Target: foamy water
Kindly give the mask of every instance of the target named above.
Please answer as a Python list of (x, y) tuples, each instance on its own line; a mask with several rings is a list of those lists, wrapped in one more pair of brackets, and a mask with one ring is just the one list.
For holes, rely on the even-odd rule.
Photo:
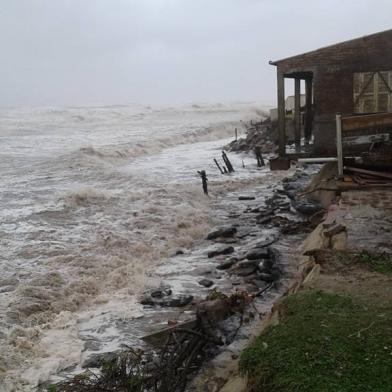
[[(245, 104), (227, 105), (191, 105), (174, 108), (154, 108), (137, 105), (129, 106), (70, 108), (0, 108), (0, 189), (1, 193), (0, 228), (0, 391), (29, 391), (52, 374), (80, 363), (85, 344), (80, 337), (89, 325), (116, 317), (137, 317), (142, 310), (135, 298), (146, 285), (148, 271), (179, 249), (194, 247), (217, 222), (213, 210), (217, 196), (228, 189), (234, 189), (255, 176), (244, 169), (234, 177), (221, 177), (211, 159), (220, 155), (220, 147), (232, 138), (235, 126), (243, 133), (241, 121), (259, 117), (254, 105)], [(210, 199), (203, 196), (196, 170), (206, 169), (212, 183)], [(106, 336), (117, 334), (110, 324), (105, 327)]]

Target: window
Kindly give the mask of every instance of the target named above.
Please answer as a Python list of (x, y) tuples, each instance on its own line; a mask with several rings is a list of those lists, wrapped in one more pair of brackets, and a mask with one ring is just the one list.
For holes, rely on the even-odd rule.
[(380, 72), (354, 73), (354, 107), (355, 113), (391, 112), (392, 112), (392, 71), (384, 71)]

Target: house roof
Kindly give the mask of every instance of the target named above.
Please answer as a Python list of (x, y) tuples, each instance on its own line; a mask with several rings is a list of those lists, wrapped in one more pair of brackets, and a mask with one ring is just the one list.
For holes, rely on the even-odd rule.
[(305, 58), (311, 58), (315, 57), (319, 58), (324, 56), (326, 57), (330, 55), (334, 50), (338, 50), (346, 46), (356, 46), (363, 47), (375, 39), (380, 38), (384, 35), (388, 36), (392, 34), (392, 29), (389, 29), (369, 35), (353, 39), (330, 45), (311, 51), (274, 61), (270, 61), (269, 64), (277, 66), (283, 64), (287, 62), (291, 63), (297, 60), (302, 60)]

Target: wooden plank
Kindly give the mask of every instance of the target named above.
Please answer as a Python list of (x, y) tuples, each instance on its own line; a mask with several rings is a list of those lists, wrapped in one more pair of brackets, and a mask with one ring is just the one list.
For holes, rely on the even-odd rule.
[(342, 117), (342, 121), (343, 131), (351, 131), (367, 129), (372, 128), (386, 127), (388, 126), (392, 127), (392, 113), (375, 113), (377, 114), (372, 114), (356, 116)]
[(345, 171), (346, 170), (356, 173), (371, 175), (371, 176), (383, 178), (390, 179), (392, 180), (392, 173), (376, 171), (363, 169), (351, 167), (345, 167)]

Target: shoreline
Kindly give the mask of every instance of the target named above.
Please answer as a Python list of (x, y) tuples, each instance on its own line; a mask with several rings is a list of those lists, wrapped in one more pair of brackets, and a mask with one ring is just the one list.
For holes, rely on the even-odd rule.
[[(295, 272), (295, 267), (292, 262), (292, 254), (293, 244), (297, 243), (305, 235), (279, 235), (279, 226), (285, 226), (290, 222), (296, 224), (301, 220), (291, 207), (290, 199), (285, 195), (281, 185), (283, 179), (294, 175), (294, 169), (290, 173), (282, 172), (264, 173), (260, 178), (262, 184), (255, 184), (246, 190), (230, 192), (221, 196), (220, 205), (224, 212), (220, 211), (222, 224), (236, 227), (238, 232), (234, 239), (223, 239), (223, 243), (219, 241), (204, 241), (201, 248), (197, 250), (193, 249), (190, 255), (180, 253), (172, 258), (173, 264), (169, 261), (165, 263), (169, 268), (162, 280), (173, 292), (168, 297), (183, 295), (192, 295), (196, 305), (211, 289), (204, 288), (197, 282), (202, 278), (213, 280), (215, 289), (227, 294), (239, 291), (254, 292), (260, 290), (260, 286), (252, 287), (251, 273), (246, 273), (239, 284), (235, 269), (220, 270), (215, 267), (224, 262), (225, 257), (220, 256), (208, 258), (207, 253), (221, 246), (235, 246), (235, 251), (227, 257), (239, 256), (237, 262), (244, 260), (246, 255), (256, 244), (273, 236), (280, 238), (271, 246), (279, 252), (277, 264), (281, 274), (272, 288), (267, 291), (260, 299), (256, 299), (252, 305), (254, 314), (244, 323), (233, 327), (238, 330), (234, 340), (225, 345), (224, 350), (219, 350), (218, 356), (212, 362), (208, 361), (209, 365), (228, 357), (236, 356), (248, 341), (250, 336), (254, 335), (260, 322), (258, 314), (263, 315), (269, 312), (273, 304), (285, 291)], [(146, 320), (145, 316), (137, 319), (137, 323), (145, 323), (154, 326), (150, 332), (158, 330), (166, 324), (181, 321), (186, 321), (186, 315), (190, 316), (192, 307), (179, 310), (172, 308), (161, 308), (150, 308), (150, 315), (155, 314), (150, 321)], [(176, 281), (176, 275), (182, 276), (178, 268), (182, 265), (183, 269), (192, 271), (187, 280), (186, 290), (182, 294)], [(273, 211), (269, 219), (257, 223), (257, 219), (265, 210)], [(89, 363), (95, 366), (99, 364), (99, 356), (95, 356), (95, 361)], [(128, 321), (127, 330), (132, 329), (132, 322)], [(193, 389), (192, 382), (188, 388)], [(271, 222), (272, 218), (276, 220), (276, 223)], [(244, 339), (245, 334), (249, 337)]]

